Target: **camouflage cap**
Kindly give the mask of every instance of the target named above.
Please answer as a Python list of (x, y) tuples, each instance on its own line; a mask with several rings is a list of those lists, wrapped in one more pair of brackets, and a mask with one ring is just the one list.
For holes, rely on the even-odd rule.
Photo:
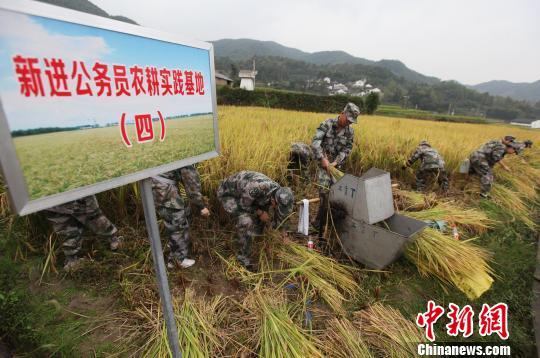
[(282, 187), (275, 191), (275, 199), (277, 203), (277, 211), (281, 219), (284, 219), (291, 214), (293, 210), (294, 200), (294, 195), (291, 189), (287, 187)]
[(514, 141), (516, 138), (514, 136), (510, 135), (506, 135), (504, 138), (505, 141), (510, 142), (514, 142)]
[(419, 146), (425, 146), (423, 145), (427, 146), (431, 146), (430, 145), (427, 140), (422, 140), (419, 144)]
[(349, 122), (353, 123), (357, 123), (357, 117), (359, 116), (360, 112), (360, 111), (359, 107), (355, 104), (351, 102), (348, 102), (343, 111), (345, 114)]

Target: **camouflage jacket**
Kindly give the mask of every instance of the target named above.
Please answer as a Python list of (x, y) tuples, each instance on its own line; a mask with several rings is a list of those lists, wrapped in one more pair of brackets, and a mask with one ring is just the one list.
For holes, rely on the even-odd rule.
[(312, 141), (312, 148), (314, 157), (319, 160), (321, 160), (324, 154), (330, 162), (336, 161), (338, 165), (342, 164), (351, 152), (353, 143), (354, 132), (351, 126), (346, 127), (342, 129), (338, 129), (338, 118), (332, 118), (326, 120), (320, 124)]
[(197, 209), (201, 209), (207, 206), (204, 202), (203, 197), (201, 190), (201, 183), (199, 174), (197, 170), (194, 165), (190, 165), (176, 170), (160, 174), (158, 177), (160, 177), (177, 182), (182, 184), (188, 197), (190, 201)]
[(252, 171), (242, 171), (231, 176), (223, 181), (220, 187), (219, 196), (223, 197), (227, 196), (235, 198), (240, 208), (245, 211), (250, 212), (254, 212), (258, 209), (268, 211), (270, 205), (272, 194), (281, 186), (263, 174)]
[(493, 167), (496, 163), (503, 159), (506, 153), (506, 148), (505, 144), (503, 144), (501, 140), (491, 140), (475, 151), (471, 154), (471, 158), (475, 158), (484, 159), (488, 162), (489, 166)]
[(312, 151), (310, 146), (305, 143), (301, 142), (296, 142), (291, 145), (291, 154), (298, 156), (304, 164), (308, 163), (311, 161), (312, 157)]
[(78, 215), (89, 214), (99, 209), (97, 198), (93, 195), (79, 199), (47, 209), (45, 210), (61, 214)]
[(436, 169), (445, 169), (445, 163), (442, 157), (437, 150), (427, 145), (419, 145), (406, 163), (410, 166), (420, 158), (421, 162), (419, 170)]

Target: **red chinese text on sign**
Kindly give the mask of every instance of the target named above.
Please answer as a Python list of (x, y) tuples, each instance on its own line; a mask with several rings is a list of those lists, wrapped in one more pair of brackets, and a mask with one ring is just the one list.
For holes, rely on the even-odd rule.
[(185, 91), (187, 95), (194, 95), (195, 92), (193, 80), (193, 72), (191, 71), (184, 71), (185, 83)]
[(184, 93), (184, 89), (183, 72), (180, 70), (174, 70), (172, 71), (173, 79), (173, 90), (174, 95), (178, 95), (178, 94), (182, 95), (186, 94)]
[(135, 91), (135, 95), (139, 96), (140, 92), (146, 94), (146, 91), (143, 85), (143, 71), (142, 67), (134, 66), (130, 68), (130, 72), (132, 76), (132, 87)]
[[(48, 95), (52, 97), (63, 96), (94, 96), (94, 92), (98, 97), (105, 96), (137, 96), (143, 94), (153, 96), (182, 95), (199, 95), (204, 96), (206, 92), (203, 73), (196, 71), (164, 68), (158, 69), (152, 65), (142, 68), (136, 65), (129, 67), (122, 64), (110, 65), (97, 61), (91, 65), (79, 60), (70, 60), (71, 68), (66, 67), (64, 60), (57, 58), (43, 58), (43, 63), (37, 58), (18, 56), (12, 58), (15, 69), (15, 73), (20, 86), (20, 94), (27, 97)], [(46, 95), (43, 84), (42, 71), (46, 75), (50, 91)]]
[(195, 83), (196, 93), (200, 95), (204, 95), (205, 93), (204, 84), (204, 80), (203, 76), (201, 72), (195, 72)]
[(483, 304), (482, 309), (479, 315), (479, 334), (482, 336), (488, 336), (494, 333), (497, 333), (501, 339), (505, 340), (509, 338), (508, 323), (508, 306), (504, 303), (499, 303), (491, 307), (487, 304)]
[(425, 332), (427, 339), (432, 342), (435, 340), (435, 336), (433, 326), (437, 321), (444, 313), (444, 308), (435, 304), (431, 299), (427, 306), (427, 312), (417, 315), (416, 322), (419, 327), (425, 328)]
[(170, 94), (168, 95), (173, 95), (172, 88), (172, 86), (170, 82), (171, 71), (165, 68), (164, 68), (159, 71), (159, 73), (161, 78), (161, 82), (162, 94), (164, 96)]
[(153, 128), (152, 119), (150, 114), (140, 114), (135, 116), (135, 121), (137, 136), (137, 141), (140, 143), (151, 141), (154, 139), (154, 133)]
[(92, 69), (96, 74), (94, 77), (95, 85), (99, 88), (96, 96), (102, 96), (104, 92), (106, 96), (111, 96), (112, 92), (111, 87), (110, 78), (107, 74), (108, 69), (108, 65), (96, 62)]
[(90, 85), (91, 78), (89, 74), (83, 61), (73, 61), (72, 66), (71, 79), (76, 81), (76, 88), (75, 93), (78, 95), (88, 95), (92, 96), (93, 94)]
[(473, 320), (474, 312), (471, 306), (467, 305), (460, 310), (460, 307), (450, 302), (449, 307), (449, 311), (446, 316), (451, 320), (446, 326), (448, 336), (457, 336), (461, 332), (463, 333), (463, 337), (470, 337), (473, 333), (473, 327), (474, 325)]
[(126, 66), (122, 65), (113, 65), (113, 70), (114, 80), (116, 91), (115, 95), (118, 96), (126, 95), (127, 96), (131, 96), (129, 89), (129, 83), (127, 77), (127, 73)]
[(19, 55), (12, 58), (15, 66), (15, 70), (20, 87), (20, 93), (28, 98), (30, 95), (39, 96), (44, 96), (44, 92), (41, 77), (41, 69), (37, 66), (38, 62), (38, 58), (25, 58)]
[(65, 72), (65, 63), (60, 59), (53, 58), (49, 60), (50, 59), (45, 58), (44, 61), (46, 68), (45, 73), (48, 79), (50, 89), (50, 93), (51, 97), (58, 96), (60, 97), (71, 96), (71, 92), (68, 90), (67, 81), (68, 77)]
[(147, 81), (147, 85), (148, 93), (151, 96), (158, 95), (160, 94), (159, 89), (160, 85), (157, 76), (157, 69), (154, 67), (146, 67), (145, 70), (146, 77)]

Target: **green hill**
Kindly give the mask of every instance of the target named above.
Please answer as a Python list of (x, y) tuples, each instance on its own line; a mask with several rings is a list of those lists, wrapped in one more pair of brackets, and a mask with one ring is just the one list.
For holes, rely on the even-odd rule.
[(214, 44), (215, 53), (217, 57), (227, 57), (235, 61), (243, 61), (252, 59), (253, 56), (262, 57), (266, 56), (281, 57), (305, 62), (320, 65), (357, 64), (376, 67), (388, 70), (397, 77), (401, 77), (411, 82), (433, 84), (439, 82), (438, 78), (423, 75), (410, 69), (404, 64), (397, 60), (389, 60), (373, 61), (353, 56), (343, 51), (325, 51), (310, 53), (293, 48), (284, 46), (273, 41), (261, 41), (249, 39), (224, 39), (211, 42)]
[(496, 80), (475, 85), (469, 87), (481, 92), (486, 92), (495, 95), (509, 97), (519, 100), (524, 100), (533, 103), (540, 102), (540, 80), (532, 83), (515, 83), (507, 81)]
[(38, 0), (38, 1), (66, 8), (91, 14), (108, 18), (133, 24), (138, 25), (136, 22), (126, 17), (119, 15), (116, 16), (110, 15), (99, 7), (87, 0)]

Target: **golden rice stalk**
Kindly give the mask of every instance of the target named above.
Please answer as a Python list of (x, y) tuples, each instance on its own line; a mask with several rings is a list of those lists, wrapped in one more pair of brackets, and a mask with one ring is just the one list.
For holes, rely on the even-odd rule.
[(454, 286), (467, 295), (468, 299), (475, 300), (490, 288), (493, 282), (493, 271), (488, 263), (491, 259), (491, 253), (485, 249), (476, 245), (469, 241), (458, 241), (433, 229), (428, 228), (419, 234), (415, 241), (406, 247), (405, 256), (414, 263), (422, 275), (432, 275), (444, 282)]
[(293, 242), (289, 242), (278, 249), (277, 255), (279, 259), (291, 268), (291, 275), (299, 275), (304, 277), (313, 288), (317, 290), (319, 294), (328, 305), (336, 312), (342, 314), (345, 312), (343, 305), (347, 300), (340, 290), (349, 296), (354, 296), (358, 294), (360, 288), (353, 276), (352, 269), (339, 263), (333, 259), (322, 255), (317, 252), (306, 247)]
[(322, 353), (317, 349), (318, 341), (315, 337), (310, 337), (292, 320), (291, 315), (290, 308), (282, 294), (272, 293), (269, 291), (262, 292), (257, 289), (252, 292), (259, 317), (260, 325), (258, 335), (258, 353), (260, 357), (270, 358), (293, 357), (301, 358), (306, 357), (323, 357)]
[(531, 229), (535, 230), (537, 225), (531, 217), (532, 211), (521, 198), (518, 192), (512, 190), (501, 184), (494, 183), (490, 193), (494, 202), (513, 215), (514, 219), (520, 221)]
[(194, 290), (186, 289), (184, 300), (181, 305), (177, 301), (173, 301), (173, 305), (176, 313), (176, 318), (180, 344), (184, 357), (208, 357), (215, 356), (216, 350), (220, 348), (220, 344), (219, 335), (216, 324), (220, 319), (219, 311), (224, 302), (222, 296), (216, 296), (210, 303), (203, 300), (196, 300)]
[(443, 220), (466, 228), (476, 233), (483, 233), (494, 225), (495, 221), (489, 218), (486, 213), (480, 210), (471, 208), (466, 209), (461, 205), (456, 202), (447, 201), (445, 202), (439, 202), (435, 207), (420, 211), (407, 212), (408, 216), (421, 220)]
[[(173, 304), (178, 332), (178, 337), (183, 357), (195, 357), (199, 358), (216, 356), (222, 346), (220, 339), (220, 334), (217, 327), (219, 323), (224, 317), (224, 300), (222, 296), (217, 296), (209, 302), (196, 298), (193, 290), (187, 288), (183, 301), (173, 300)], [(143, 356), (160, 357), (169, 357), (171, 353), (168, 344), (166, 328), (163, 322), (160, 307), (156, 305), (158, 309), (154, 310), (141, 306), (136, 309), (138, 316), (144, 319), (143, 327), (146, 334), (146, 343), (142, 348)]]
[(383, 356), (390, 357), (415, 357), (417, 352), (417, 344), (425, 340), (422, 333), (414, 323), (407, 319), (397, 310), (389, 306), (380, 303), (376, 303), (367, 309), (355, 313), (355, 323), (358, 327), (368, 343), (376, 348)]
[(173, 355), (168, 345), (166, 326), (163, 319), (160, 305), (159, 304), (154, 307), (152, 306), (148, 308), (144, 306), (137, 307), (134, 312), (136, 317), (142, 320), (141, 329), (144, 337), (141, 341), (146, 342), (141, 348), (143, 356), (162, 357), (169, 357)]
[(335, 167), (331, 165), (328, 166), (328, 171), (333, 178), (337, 181), (338, 181), (346, 174)]
[(232, 258), (228, 259), (222, 256), (216, 251), (214, 251), (215, 255), (223, 262), (226, 268), (225, 270), (225, 274), (228, 279), (236, 278), (246, 284), (257, 285), (261, 283), (265, 276), (265, 272), (260, 272), (254, 273), (249, 271), (239, 263), (236, 259)]
[(399, 189), (395, 189), (393, 192), (399, 207), (403, 210), (413, 211), (426, 209), (436, 204), (435, 199), (435, 195), (432, 193), (428, 195), (414, 191), (410, 191)]
[(321, 344), (321, 350), (323, 350), (328, 357), (345, 358), (355, 357), (362, 358), (369, 358), (373, 357), (359, 330), (349, 320), (333, 318), (326, 323), (325, 331)]

